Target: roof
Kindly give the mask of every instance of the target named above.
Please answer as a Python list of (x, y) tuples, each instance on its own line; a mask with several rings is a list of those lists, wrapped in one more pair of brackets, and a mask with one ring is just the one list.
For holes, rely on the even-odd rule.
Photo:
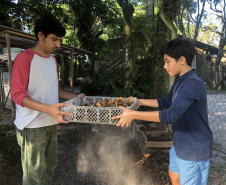
[[(27, 49), (34, 46), (35, 45), (37, 41), (35, 36), (24, 32), (13, 29), (2, 25), (0, 25), (0, 44), (5, 45), (6, 45), (6, 32), (10, 33), (10, 47), (16, 47), (18, 48)], [(65, 54), (69, 52), (67, 51), (73, 51), (74, 54), (91, 54), (91, 52), (77, 48), (64, 44), (61, 43), (60, 48), (55, 52), (61, 54)]]
[[(214, 46), (207, 44), (206, 43), (195, 40), (194, 45), (195, 43), (195, 47), (196, 47), (203, 50), (204, 51), (206, 51), (206, 54), (209, 55), (214, 55), (218, 54), (218, 48)], [(188, 39), (192, 41), (193, 43), (193, 39), (192, 39), (188, 37), (185, 37)], [(178, 37), (181, 38), (182, 38), (182, 35), (178, 34)]]
[[(8, 60), (8, 55), (6, 54), (1, 54), (0, 57), (1, 60)], [(11, 53), (11, 59), (13, 62), (18, 54), (16, 53)]]

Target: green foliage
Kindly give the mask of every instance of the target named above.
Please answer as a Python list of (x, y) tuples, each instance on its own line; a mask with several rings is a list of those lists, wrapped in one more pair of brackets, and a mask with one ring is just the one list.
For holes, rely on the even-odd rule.
[(61, 7), (63, 3), (63, 1), (59, 0), (18, 0), (18, 4), (17, 2), (15, 13), (14, 16), (22, 19), (22, 22), (24, 26), (26, 24), (31, 31), (34, 27), (36, 20), (46, 14), (51, 13), (58, 18), (60, 18), (64, 17), (63, 9)]
[[(118, 27), (114, 25), (118, 25), (120, 14), (120, 10), (115, 0), (104, 0), (106, 1), (98, 0), (79, 0), (75, 1), (71, 0), (68, 3), (70, 9), (69, 11), (71, 15), (74, 19), (74, 28), (76, 28), (75, 35), (80, 44), (81, 48), (92, 52), (89, 57), (90, 57), (90, 71), (92, 74), (94, 67), (95, 53), (97, 53), (104, 43), (104, 40), (108, 39), (108, 36), (111, 35), (111, 29), (115, 27), (118, 28)], [(105, 28), (108, 26), (108, 29)]]
[(130, 92), (128, 90), (124, 89), (118, 89), (114, 92), (113, 97), (127, 97), (131, 96)]
[[(98, 82), (101, 73), (106, 73), (106, 69), (94, 74), (90, 76), (91, 82), (86, 81), (81, 83), (81, 87), (82, 91), (89, 95), (98, 94), (112, 94), (125, 96), (132, 95), (142, 98), (152, 98), (162, 96), (165, 92), (166, 79), (164, 75), (163, 65), (164, 63), (159, 51), (164, 42), (168, 41), (167, 31), (160, 24), (161, 20), (155, 15), (146, 18), (145, 13), (145, 1), (137, 1), (132, 0), (128, 1), (134, 8), (130, 31), (131, 33), (129, 40), (125, 40), (123, 36), (123, 24), (125, 20), (125, 11), (120, 7), (116, 0), (68, 0), (43, 0), (39, 1), (35, 0), (19, 0), (17, 6), (14, 16), (22, 18), (23, 23), (32, 29), (36, 20), (44, 14), (50, 12), (58, 18), (66, 29), (66, 35), (62, 42), (70, 45), (92, 51), (92, 55), (89, 56), (89, 62), (84, 72), (86, 77), (88, 70), (94, 63), (94, 61), (105, 61), (110, 62), (112, 59), (111, 55), (118, 52), (117, 47), (121, 45), (129, 49), (130, 62), (128, 66), (122, 63), (112, 70), (114, 71), (108, 74), (101, 82)], [(169, 14), (174, 15), (176, 10), (172, 7), (179, 1), (156, 1), (155, 8), (155, 13), (162, 8)], [(68, 74), (71, 67), (65, 62), (64, 70), (65, 74), (65, 84), (68, 84)], [(129, 78), (131, 82), (129, 90), (124, 90), (126, 81), (125, 74), (129, 71)], [(79, 67), (75, 63), (75, 69)], [(116, 42), (120, 39), (120, 43)]]
[(1, 125), (0, 128), (0, 159), (4, 156), (6, 152), (13, 152), (14, 154), (18, 152), (19, 151), (19, 147), (17, 141), (14, 131), (15, 127), (13, 126), (5, 125)]
[[(146, 19), (144, 8), (145, 8), (144, 4), (139, 4), (139, 6), (135, 8), (132, 24), (132, 31), (130, 43), (131, 57), (130, 66), (132, 70), (129, 77), (132, 83), (129, 89), (125, 89), (125, 73), (130, 69), (126, 67), (124, 63), (116, 64), (114, 68), (107, 60), (107, 64), (103, 65), (101, 69), (96, 73), (95, 77), (91, 77), (94, 83), (83, 85), (83, 89), (88, 88), (90, 93), (97, 93), (99, 88), (101, 95), (121, 96), (125, 97), (133, 95), (139, 98), (160, 98), (165, 96), (167, 92), (166, 87), (166, 80), (165, 73), (163, 68), (164, 64), (163, 58), (160, 54), (159, 48), (163, 45), (159, 45), (159, 41), (162, 37), (161, 33), (158, 32), (157, 16), (153, 15)], [(114, 43), (119, 44), (117, 43), (118, 39), (112, 39), (105, 43), (109, 44), (102, 48), (103, 52), (99, 60), (107, 59), (107, 57), (111, 52), (114, 48)], [(167, 41), (164, 36), (162, 42), (161, 40), (161, 44), (165, 44)], [(101, 83), (97, 81), (101, 79)], [(106, 75), (102, 75), (106, 73)], [(122, 42), (123, 44), (123, 37)]]
[(16, 5), (15, 5), (14, 1), (8, 0), (1, 0), (0, 7), (0, 25), (8, 26), (9, 27), (18, 28), (20, 22), (21, 22), (19, 18), (14, 18), (16, 17), (12, 16), (15, 12)]

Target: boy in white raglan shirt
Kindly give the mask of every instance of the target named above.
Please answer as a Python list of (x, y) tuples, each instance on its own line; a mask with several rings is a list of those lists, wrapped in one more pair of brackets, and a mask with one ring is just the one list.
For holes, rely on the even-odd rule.
[[(59, 97), (65, 99), (73, 99), (79, 95), (67, 92), (59, 88), (59, 83), (57, 69), (57, 63), (55, 57), (50, 54), (60, 47), (60, 41), (65, 34), (65, 30), (61, 24), (53, 15), (49, 14), (37, 20), (34, 31), (37, 41), (35, 46), (20, 53), (16, 58), (13, 67), (11, 85), (12, 97), (13, 101), (17, 104), (16, 117), (15, 121), (17, 141), (21, 148), (21, 159), (23, 170), (23, 185), (47, 185), (51, 184), (54, 175), (54, 171), (57, 165), (58, 159), (58, 148), (56, 124), (61, 123), (68, 123), (62, 119), (62, 115), (74, 116), (71, 114), (60, 111), (60, 107), (68, 104), (63, 103), (59, 103)], [(84, 99), (84, 94), (81, 95)]]

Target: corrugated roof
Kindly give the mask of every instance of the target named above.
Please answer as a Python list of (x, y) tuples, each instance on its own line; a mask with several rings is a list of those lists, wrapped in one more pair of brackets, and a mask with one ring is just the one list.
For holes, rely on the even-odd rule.
[[(10, 33), (10, 47), (15, 47), (25, 49), (32, 47), (36, 44), (36, 40), (35, 36), (30, 34), (13, 29), (2, 25), (0, 25), (0, 44), (5, 45), (6, 45), (6, 32)], [(65, 44), (61, 44), (61, 47), (55, 52), (57, 53), (62, 54), (69, 53), (66, 51), (73, 51), (74, 54), (91, 54), (91, 52), (70, 46)]]

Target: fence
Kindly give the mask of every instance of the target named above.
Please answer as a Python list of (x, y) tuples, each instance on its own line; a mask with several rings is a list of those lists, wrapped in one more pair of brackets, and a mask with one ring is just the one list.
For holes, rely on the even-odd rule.
[(193, 62), (193, 66), (196, 70), (197, 75), (202, 78), (206, 86), (207, 93), (208, 109), (208, 119), (210, 128), (213, 134), (214, 142), (213, 156), (211, 160), (211, 165), (209, 179), (208, 183), (216, 185), (217, 184), (226, 184), (226, 178), (225, 174), (226, 170), (225, 166), (226, 164), (226, 90), (225, 86), (226, 82), (226, 62), (224, 55), (221, 60), (219, 66), (216, 61), (218, 56), (219, 51), (218, 47), (198, 41), (195, 41), (196, 50), (196, 54), (195, 59)]
[[(218, 49), (214, 47), (204, 43), (196, 42), (196, 70), (197, 74), (202, 78), (206, 85), (207, 92), (208, 110), (208, 119), (210, 128), (213, 134), (214, 142), (213, 156), (211, 160), (211, 164), (209, 178), (209, 184), (225, 184), (226, 176), (225, 177), (226, 167), (225, 169), (226, 161), (226, 103), (226, 99), (225, 78), (224, 80), (225, 73), (225, 69), (224, 56), (222, 59), (219, 66), (216, 66), (216, 60)], [(217, 84), (219, 79), (220, 83), (221, 82), (219, 87)], [(219, 72), (215, 69), (219, 68)], [(219, 77), (218, 81), (217, 79), (218, 75)]]

